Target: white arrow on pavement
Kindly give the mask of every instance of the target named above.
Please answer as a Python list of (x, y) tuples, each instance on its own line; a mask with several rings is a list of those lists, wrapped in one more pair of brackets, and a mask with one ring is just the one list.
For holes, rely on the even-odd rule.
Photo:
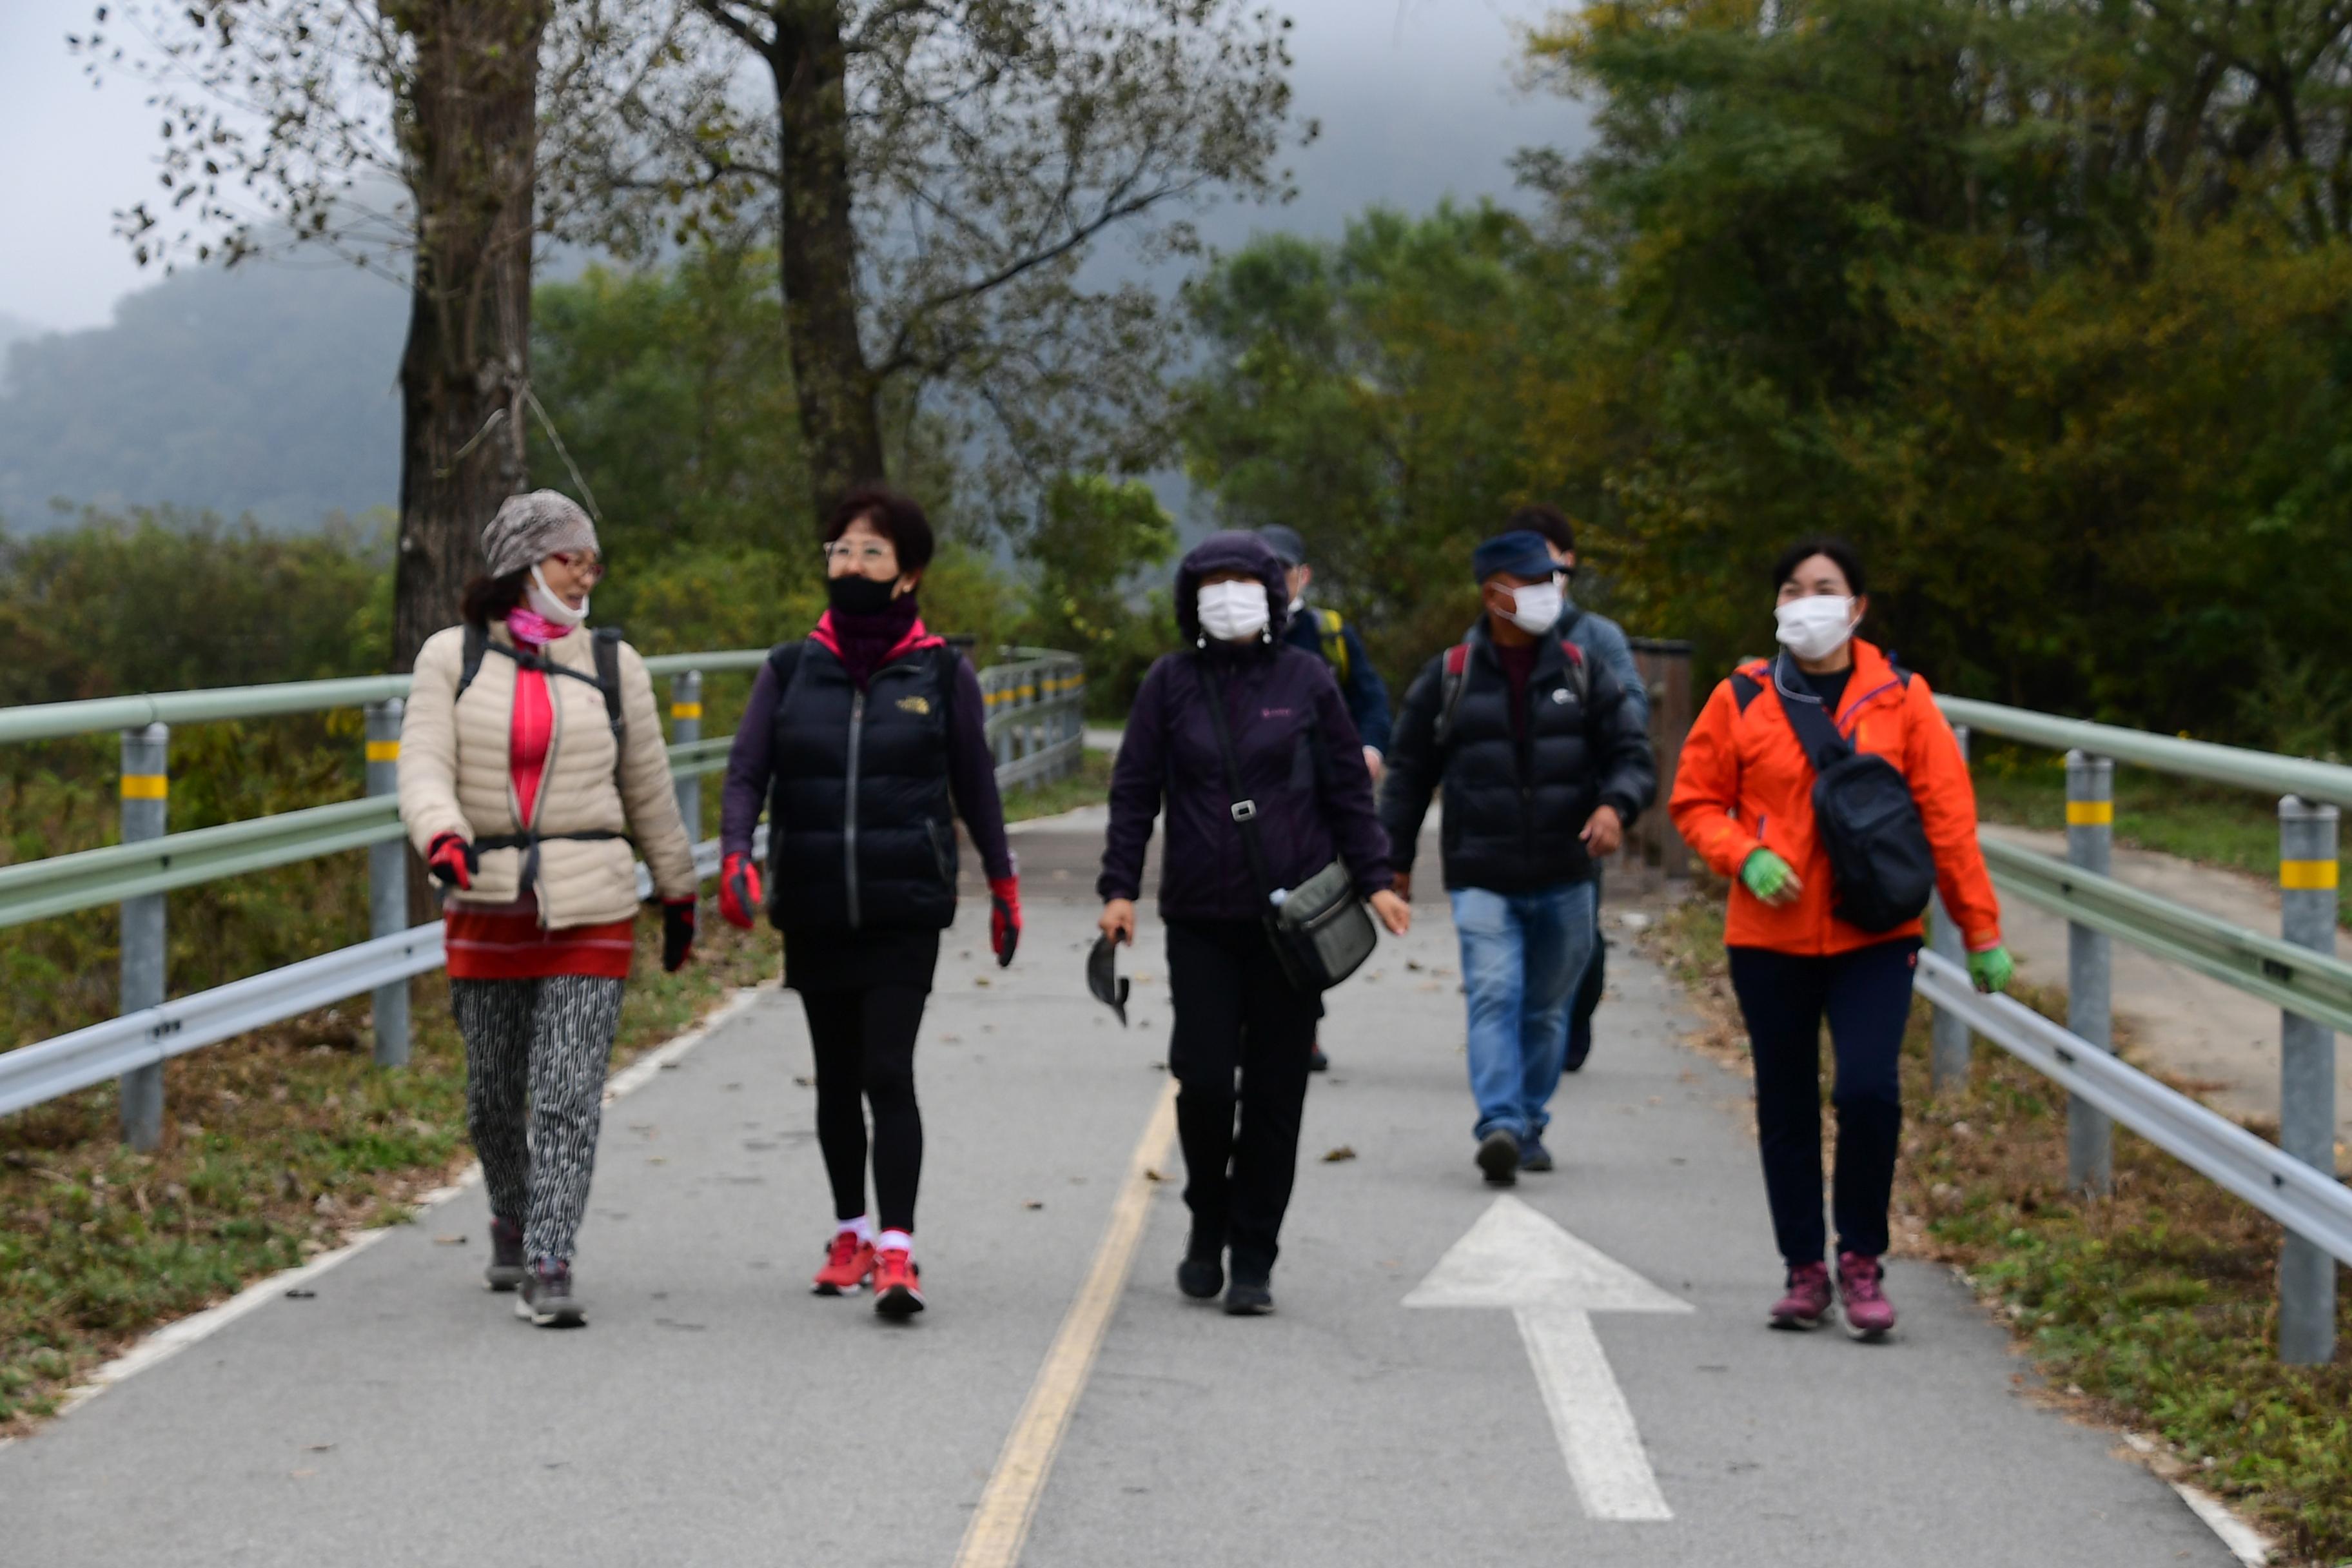
[(1515, 1314), (1572, 1480), (1587, 1517), (1614, 1521), (1665, 1521), (1674, 1517), (1659, 1489), (1633, 1417), (1590, 1321), (1592, 1311), (1684, 1313), (1695, 1309), (1577, 1237), (1523, 1202), (1501, 1195), (1402, 1302), (1408, 1308), (1507, 1308)]

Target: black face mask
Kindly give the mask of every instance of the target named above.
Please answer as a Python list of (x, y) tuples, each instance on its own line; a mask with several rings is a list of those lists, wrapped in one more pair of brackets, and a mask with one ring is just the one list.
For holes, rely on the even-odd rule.
[(894, 595), (895, 581), (879, 581), (859, 574), (854, 574), (828, 578), (827, 594), (829, 605), (835, 611), (849, 615), (867, 616), (878, 614), (890, 607)]

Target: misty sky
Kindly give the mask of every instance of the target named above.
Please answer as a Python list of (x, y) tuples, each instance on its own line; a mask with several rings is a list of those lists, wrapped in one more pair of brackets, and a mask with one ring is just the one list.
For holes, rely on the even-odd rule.
[[(1582, 122), (1576, 106), (1553, 97), (1523, 95), (1512, 85), (1513, 27), (1558, 7), (1553, 0), (1278, 0), (1295, 20), (1296, 83), (1301, 114), (1321, 119), (1322, 140), (1295, 161), (1301, 196), (1289, 208), (1219, 213), (1205, 226), (1217, 244), (1233, 245), (1254, 228), (1282, 227), (1333, 235), (1348, 216), (1378, 200), (1418, 209), (1444, 196), (1510, 195), (1507, 157), (1521, 144), (1574, 144)], [(0, 315), (49, 330), (104, 324), (118, 296), (148, 282), (111, 229), (111, 213), (152, 190), (152, 155), (160, 122), (139, 83), (119, 76), (94, 89), (62, 40), (89, 24), (93, 0), (0, 0), (0, 145), (10, 151), (0, 182)]]

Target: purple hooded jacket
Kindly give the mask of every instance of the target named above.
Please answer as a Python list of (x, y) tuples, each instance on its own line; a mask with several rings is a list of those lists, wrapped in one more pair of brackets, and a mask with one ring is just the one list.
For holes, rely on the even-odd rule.
[[(1163, 657), (1148, 671), (1128, 721), (1110, 786), (1108, 831), (1097, 891), (1104, 900), (1136, 898), (1154, 820), (1165, 806), (1168, 831), (1160, 887), (1160, 912), (1167, 919), (1250, 921), (1268, 912), (1267, 900), (1253, 876), (1232, 803), (1201, 665), (1209, 664), (1223, 687), (1244, 786), (1258, 805), (1261, 837), (1271, 876), (1284, 888), (1294, 887), (1340, 856), (1363, 897), (1391, 886), (1387, 840), (1379, 824), (1359, 735), (1329, 666), (1319, 657), (1282, 643), (1287, 600), (1280, 563), (1256, 535), (1228, 531), (1211, 536), (1182, 559), (1176, 578), (1176, 611), (1189, 650)], [(1272, 614), (1272, 643), (1200, 645), (1196, 595), (1202, 577), (1229, 569), (1251, 573), (1265, 583)]]

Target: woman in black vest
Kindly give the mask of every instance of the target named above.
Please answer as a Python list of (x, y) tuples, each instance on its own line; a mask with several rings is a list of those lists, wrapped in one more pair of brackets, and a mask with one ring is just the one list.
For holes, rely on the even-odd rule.
[[(923, 1143), (911, 1059), (944, 929), (954, 919), (958, 848), (951, 815), (961, 816), (984, 863), (992, 893), (992, 945), (1001, 964), (1010, 963), (1021, 928), (1017, 887), (984, 727), (984, 702), (973, 668), (920, 622), (914, 591), (933, 552), (933, 534), (919, 505), (877, 487), (854, 492), (835, 509), (825, 530), (829, 609), (805, 638), (778, 646), (760, 672), (730, 754), (722, 818), (721, 915), (747, 930), (762, 903), (785, 941), (785, 985), (801, 992), (816, 1059), (818, 1135), (834, 1193), (837, 1226), (814, 1285), (817, 1295), (848, 1295), (870, 1282), (880, 1314), (904, 1319), (925, 1306), (910, 1248)], [(873, 1114), (872, 1158), (878, 1233), (866, 1205), (866, 1104)], [(763, 804), (771, 834), (765, 885), (751, 848)]]

